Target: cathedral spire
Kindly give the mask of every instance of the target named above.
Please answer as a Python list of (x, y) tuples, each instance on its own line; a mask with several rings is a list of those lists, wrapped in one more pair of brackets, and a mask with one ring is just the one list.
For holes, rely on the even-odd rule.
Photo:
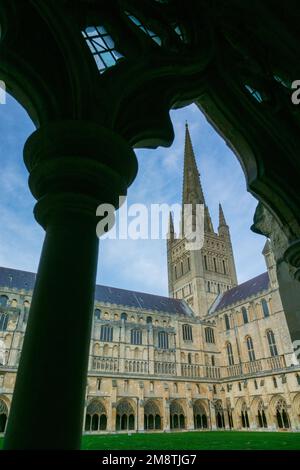
[(186, 121), (185, 128), (185, 136), (184, 159), (184, 164), (183, 187), (183, 196), (182, 200), (183, 204), (190, 204), (192, 203), (205, 204), (205, 200), (201, 184), (198, 170), (192, 144), (187, 122)]
[(183, 191), (182, 200), (182, 204), (203, 204), (205, 205), (204, 222), (204, 230), (207, 232), (214, 232), (209, 210), (206, 204), (204, 195), (197, 166), (193, 148), (189, 131), (188, 124), (186, 121), (185, 128), (185, 136), (184, 159)]
[(227, 226), (226, 220), (224, 214), (223, 209), (221, 203), (219, 203), (219, 227), (226, 226)]
[(172, 213), (170, 211), (169, 216), (169, 226), (168, 237), (168, 241), (173, 241), (174, 239), (174, 225)]

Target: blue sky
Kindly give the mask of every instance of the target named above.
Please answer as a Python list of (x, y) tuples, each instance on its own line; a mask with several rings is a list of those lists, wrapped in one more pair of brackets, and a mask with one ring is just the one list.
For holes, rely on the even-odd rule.
[[(257, 201), (246, 190), (245, 178), (237, 159), (194, 104), (185, 108), (171, 112), (171, 118), (174, 126), (175, 138), (173, 145), (169, 148), (160, 147), (154, 150), (138, 150), (139, 170), (138, 176), (128, 191), (128, 204), (142, 203), (148, 206), (152, 203), (181, 203), (185, 122), (188, 121), (195, 154), (207, 203), (209, 207), (215, 230), (218, 225), (218, 202), (222, 203), (227, 222), (230, 226), (239, 283), (265, 271), (264, 259), (261, 253), (265, 242), (264, 237), (252, 233), (250, 229)], [(0, 184), (0, 219), (2, 223), (0, 233), (0, 266), (10, 267), (36, 272), (44, 235), (43, 229), (35, 222), (32, 211), (35, 202), (27, 186), (27, 171), (23, 162), (22, 153), (25, 140), (35, 130), (26, 112), (8, 95), (7, 103), (0, 106), (0, 147), (1, 161)], [(166, 240), (113, 240), (105, 239), (100, 242), (97, 282), (112, 286), (164, 295), (167, 295)]]

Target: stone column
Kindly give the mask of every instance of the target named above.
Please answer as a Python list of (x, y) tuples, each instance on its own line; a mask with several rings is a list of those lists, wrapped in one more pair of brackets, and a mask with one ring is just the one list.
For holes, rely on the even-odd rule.
[[(29, 186), (37, 202), (34, 213), (37, 220), (45, 229), (46, 234), (39, 265), (9, 419), (4, 445), (5, 449), (80, 449), (90, 339), (98, 252), (98, 239), (96, 235), (96, 208), (103, 202), (118, 206), (119, 194), (126, 195), (126, 189), (136, 174), (136, 159), (134, 153), (120, 137), (94, 123), (78, 121), (55, 122), (40, 128), (27, 141), (24, 152), (25, 163), (30, 173)], [(41, 433), (42, 422), (47, 424)]]
[(170, 431), (170, 400), (165, 398), (164, 401), (164, 431)]
[(194, 420), (193, 407), (193, 403), (191, 399), (188, 399), (186, 408), (187, 410), (187, 423), (186, 429), (189, 430), (194, 430)]
[(144, 400), (142, 399), (140, 399), (138, 404), (139, 408), (138, 419), (138, 429), (137, 427), (138, 432), (144, 432)]

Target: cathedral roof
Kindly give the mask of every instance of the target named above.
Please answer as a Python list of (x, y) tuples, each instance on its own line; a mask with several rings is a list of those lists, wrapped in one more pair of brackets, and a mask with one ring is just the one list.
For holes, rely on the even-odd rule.
[[(194, 316), (193, 312), (185, 301), (156, 295), (138, 292), (101, 285), (96, 285), (95, 294), (95, 300), (100, 303), (109, 303), (124, 307), (139, 308), (139, 309), (157, 311), (172, 314), (188, 316)], [(4, 267), (0, 267), (0, 287), (14, 288), (19, 290), (23, 289), (27, 291), (33, 290), (36, 278), (36, 274), (34, 273)]]
[(210, 311), (210, 314), (226, 309), (232, 305), (247, 299), (248, 298), (256, 295), (263, 291), (267, 290), (269, 287), (269, 276), (267, 271), (227, 291), (220, 296), (215, 302)]

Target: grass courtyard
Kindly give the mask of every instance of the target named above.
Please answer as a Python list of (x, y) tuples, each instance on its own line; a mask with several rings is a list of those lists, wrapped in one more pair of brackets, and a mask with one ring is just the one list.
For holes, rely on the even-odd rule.
[[(85, 435), (82, 439), (82, 449), (85, 450), (300, 450), (300, 433), (278, 432), (241, 432), (227, 431), (220, 432), (217, 431), (213, 432), (194, 432), (172, 433), (158, 433), (136, 434), (129, 435), (125, 434), (111, 435)], [(2, 448), (4, 438), (0, 438), (0, 448)]]

